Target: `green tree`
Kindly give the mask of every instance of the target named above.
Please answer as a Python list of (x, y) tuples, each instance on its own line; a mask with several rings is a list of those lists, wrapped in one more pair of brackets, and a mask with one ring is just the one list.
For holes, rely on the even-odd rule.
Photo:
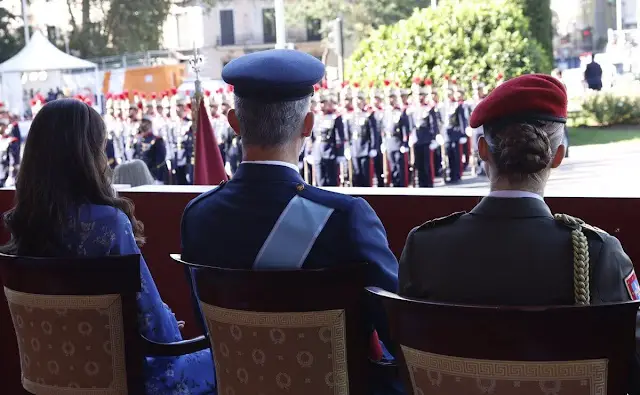
[(409, 86), (414, 77), (432, 78), (438, 85), (446, 75), (456, 79), (463, 88), (470, 89), (474, 75), (481, 81), (492, 85), (500, 74), (506, 78), (532, 72), (548, 72), (551, 66), (541, 47), (531, 36), (527, 20), (519, 7), (510, 0), (468, 0), (464, 2), (441, 2), (436, 10), (429, 8), (418, 10), (409, 18), (388, 26), (382, 26), (361, 42), (348, 61), (346, 67), (346, 78), (364, 85), (373, 80), (379, 84), (386, 79), (399, 82), (404, 86)]
[(286, 14), (289, 22), (300, 23), (310, 19), (319, 19), (322, 23), (325, 36), (330, 21), (338, 17), (342, 18), (344, 22), (344, 33), (346, 37), (357, 41), (369, 34), (371, 30), (380, 26), (394, 23), (411, 15), (414, 9), (425, 7), (431, 4), (431, 0), (300, 0), (287, 3)]
[(168, 15), (171, 4), (171, 0), (112, 0), (106, 20), (107, 30), (112, 47), (117, 53), (146, 51), (159, 49), (162, 33), (162, 27)]
[(553, 36), (554, 32), (553, 21), (553, 14), (551, 7), (550, 0), (515, 0), (522, 7), (524, 15), (529, 19), (529, 28), (533, 37), (538, 41), (544, 50), (550, 61), (553, 61)]
[(0, 8), (0, 63), (5, 61), (17, 54), (24, 45), (23, 26), (16, 30), (11, 27), (20, 20), (21, 23), (21, 19), (4, 8)]

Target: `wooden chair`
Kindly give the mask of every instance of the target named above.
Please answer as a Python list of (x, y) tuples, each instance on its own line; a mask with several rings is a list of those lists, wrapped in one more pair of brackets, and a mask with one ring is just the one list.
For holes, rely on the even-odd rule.
[(110, 395), (145, 394), (143, 364), (145, 356), (177, 356), (208, 348), (208, 340), (204, 337), (168, 344), (156, 343), (139, 334), (136, 299), (136, 293), (140, 291), (140, 255), (87, 258), (36, 258), (12, 256), (0, 254), (0, 272), (18, 343), (22, 374), (23, 387), (32, 394), (43, 395), (106, 394)]
[(519, 308), (515, 307), (459, 306), (405, 298), (376, 288), (367, 288), (369, 292), (382, 301), (390, 321), (392, 337), (399, 345), (398, 361), (408, 394), (416, 395), (475, 394), (513, 395), (518, 394), (563, 395), (626, 395), (630, 363), (634, 360), (635, 344), (635, 321), (640, 301), (605, 305)]
[(173, 260), (196, 269), (194, 279), (196, 290), (213, 349), (217, 383), (220, 394), (231, 395), (253, 394), (270, 395), (280, 394), (329, 395), (362, 395), (368, 392), (367, 376), (368, 372), (369, 339), (363, 307), (366, 297), (366, 265), (346, 266), (320, 270), (271, 271), (238, 270), (194, 265), (182, 261), (179, 255), (172, 255)]

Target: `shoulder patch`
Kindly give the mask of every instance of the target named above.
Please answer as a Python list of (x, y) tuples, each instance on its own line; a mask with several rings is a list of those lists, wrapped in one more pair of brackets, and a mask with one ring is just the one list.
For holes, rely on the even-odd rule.
[(626, 288), (631, 299), (632, 300), (640, 300), (640, 285), (634, 270), (632, 270), (630, 274), (624, 279)]
[(466, 211), (460, 211), (462, 212), (457, 212), (444, 217), (438, 218), (428, 221), (421, 225), (416, 229), (417, 231), (434, 228), (440, 226), (450, 224), (458, 220), (462, 215), (466, 214)]

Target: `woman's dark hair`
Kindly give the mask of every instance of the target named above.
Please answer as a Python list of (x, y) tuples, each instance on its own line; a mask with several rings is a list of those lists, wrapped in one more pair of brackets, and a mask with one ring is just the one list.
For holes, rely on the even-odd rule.
[(131, 221), (136, 241), (140, 246), (144, 243), (143, 224), (134, 217), (134, 206), (130, 200), (116, 196), (111, 183), (111, 175), (106, 154), (106, 127), (100, 115), (88, 105), (75, 99), (62, 99), (47, 103), (34, 118), (27, 139), (16, 185), (15, 206), (4, 215), (5, 228), (11, 233), (11, 240), (0, 248), (3, 253), (34, 256), (52, 256), (71, 253), (62, 241), (69, 224), (69, 217), (79, 210), (81, 204), (95, 204), (112, 206), (123, 211)]
[(489, 147), (498, 174), (506, 176), (512, 180), (521, 180), (530, 175), (536, 174), (547, 168), (552, 160), (557, 149), (561, 143), (561, 137), (562, 124), (553, 122), (535, 121), (528, 122), (491, 124), (484, 127), (484, 135)]

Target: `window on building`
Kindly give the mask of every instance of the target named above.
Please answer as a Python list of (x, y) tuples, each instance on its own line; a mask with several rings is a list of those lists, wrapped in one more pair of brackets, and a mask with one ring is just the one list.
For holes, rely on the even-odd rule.
[(275, 8), (266, 8), (262, 10), (263, 28), (263, 33), (264, 43), (276, 43), (276, 33), (275, 12)]
[(322, 38), (321, 29), (322, 28), (320, 19), (312, 18), (307, 18), (307, 41), (321, 41)]
[(47, 26), (47, 36), (49, 40), (50, 41), (55, 43), (57, 40), (57, 30), (55, 26)]
[(233, 10), (220, 10), (220, 37), (219, 44), (223, 46), (226, 45), (234, 45), (235, 43), (234, 21), (234, 17)]

